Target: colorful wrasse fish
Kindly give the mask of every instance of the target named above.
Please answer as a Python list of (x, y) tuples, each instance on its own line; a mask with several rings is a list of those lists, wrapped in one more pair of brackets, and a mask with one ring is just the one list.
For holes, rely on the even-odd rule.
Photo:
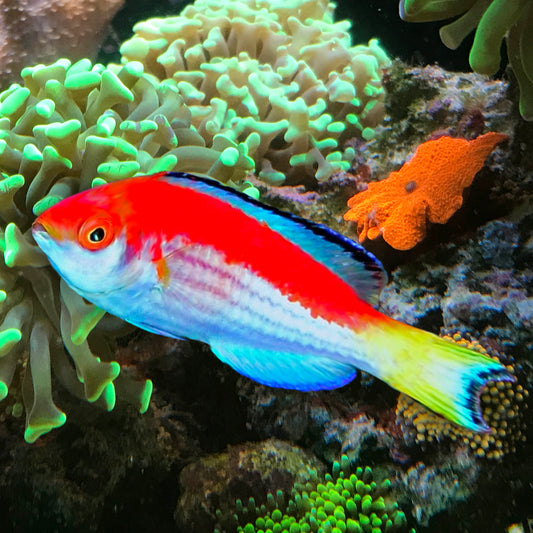
[(380, 263), (359, 245), (324, 226), (277, 211), (213, 181), (184, 173), (161, 173), (153, 176), (133, 178), (105, 185), (69, 197), (45, 211), (33, 224), (33, 236), (56, 270), (76, 292), (99, 307), (143, 329), (173, 338), (188, 338), (208, 343), (215, 354), (237, 371), (265, 385), (306, 391), (337, 388), (353, 380), (359, 367), (460, 425), (480, 432), (489, 430), (480, 412), (479, 395), (488, 380), (514, 380), (500, 363), (426, 332), (395, 321), (374, 309), (384, 276)]

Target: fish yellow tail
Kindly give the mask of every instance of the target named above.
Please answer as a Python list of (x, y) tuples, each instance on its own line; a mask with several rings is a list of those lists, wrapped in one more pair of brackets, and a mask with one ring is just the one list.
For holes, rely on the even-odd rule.
[(398, 390), (407, 394), (437, 413), (458, 424), (475, 431), (486, 432), (491, 430), (482, 417), (480, 406), (481, 391), (489, 381), (515, 381), (514, 376), (500, 363), (479, 353), (429, 333), (391, 320), (387, 328), (388, 335), (373, 335), (368, 342), (372, 353), (376, 355), (377, 367), (370, 371)]

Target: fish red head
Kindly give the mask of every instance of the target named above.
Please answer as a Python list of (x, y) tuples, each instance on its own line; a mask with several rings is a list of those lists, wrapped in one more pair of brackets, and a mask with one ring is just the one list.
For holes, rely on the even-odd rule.
[(122, 284), (126, 282), (123, 276), (132, 274), (132, 244), (139, 236), (135, 234), (137, 227), (134, 210), (128, 195), (127, 187), (133, 180), (128, 180), (122, 187), (117, 183), (94, 188), (67, 198), (48, 209), (35, 220), (32, 229), (34, 239), (47, 256), (54, 267), (69, 284), (78, 292), (84, 295), (111, 291), (117, 283)]

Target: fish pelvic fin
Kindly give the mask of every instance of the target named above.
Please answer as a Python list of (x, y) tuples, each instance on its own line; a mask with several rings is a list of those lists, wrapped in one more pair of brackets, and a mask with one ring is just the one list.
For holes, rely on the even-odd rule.
[[(382, 339), (372, 342), (373, 348), (379, 350), (380, 371), (374, 373), (390, 385), (420, 402), (433, 411), (468, 429), (479, 432), (492, 431), (483, 418), (480, 406), (480, 397), (483, 389), (490, 381), (514, 381), (515, 377), (499, 362), (477, 352), (443, 339), (430, 333), (399, 323), (392, 323), (391, 329), (395, 330), (393, 338), (389, 338), (385, 347)], [(390, 357), (386, 361), (386, 351)]]

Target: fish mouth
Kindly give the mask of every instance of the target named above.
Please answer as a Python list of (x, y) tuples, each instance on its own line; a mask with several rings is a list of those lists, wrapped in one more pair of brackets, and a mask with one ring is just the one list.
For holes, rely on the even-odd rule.
[(32, 234), (35, 240), (42, 239), (51, 238), (55, 240), (60, 240), (61, 237), (60, 234), (51, 227), (41, 220), (37, 219), (32, 225)]
[(50, 239), (50, 236), (46, 228), (42, 223), (38, 222), (34, 222), (32, 226), (32, 236), (35, 242), (39, 245), (44, 242)]
[(43, 233), (47, 233), (47, 231), (45, 227), (41, 222), (37, 221), (35, 221), (32, 225), (32, 234), (34, 235), (37, 233), (41, 234)]

